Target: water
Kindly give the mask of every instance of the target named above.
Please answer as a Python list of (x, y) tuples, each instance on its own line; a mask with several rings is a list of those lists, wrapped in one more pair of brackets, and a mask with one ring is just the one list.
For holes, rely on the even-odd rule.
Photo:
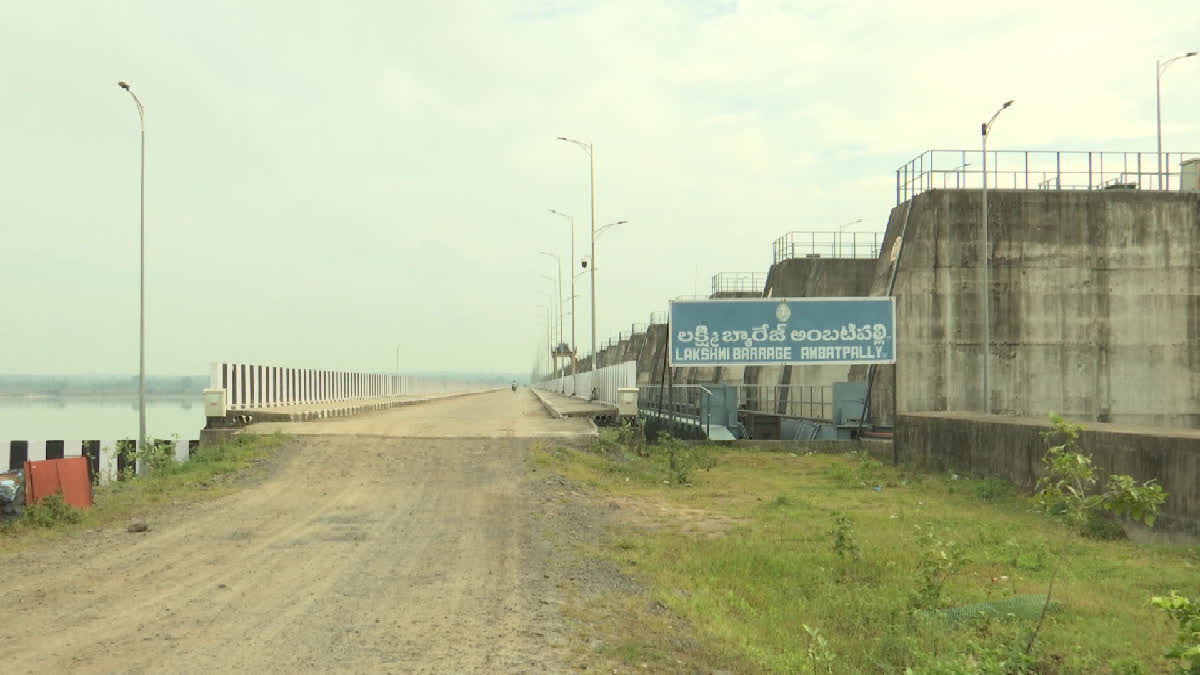
[[(33, 398), (0, 397), (0, 440), (113, 440), (123, 438), (136, 438), (138, 434), (138, 404), (136, 396), (96, 398), (87, 397)], [(206, 425), (202, 396), (181, 398), (146, 398), (147, 435), (156, 438), (170, 438), (176, 435), (182, 440), (198, 439), (200, 430)]]

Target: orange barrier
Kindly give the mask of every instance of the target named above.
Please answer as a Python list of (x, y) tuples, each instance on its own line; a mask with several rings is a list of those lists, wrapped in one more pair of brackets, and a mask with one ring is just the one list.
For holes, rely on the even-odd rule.
[(66, 503), (77, 508), (88, 508), (93, 502), (92, 488), (89, 480), (87, 459), (82, 457), (25, 462), (25, 493), (26, 505), (33, 505), (45, 497), (61, 492)]

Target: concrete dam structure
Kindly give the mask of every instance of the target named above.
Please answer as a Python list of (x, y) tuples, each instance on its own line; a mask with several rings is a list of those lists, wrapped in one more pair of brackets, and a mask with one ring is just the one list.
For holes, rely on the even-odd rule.
[(897, 302), (897, 366), (879, 367), (872, 396), (876, 418), (888, 424), (895, 412), (973, 410), (1007, 415), (1043, 417), (1052, 410), (1076, 420), (1174, 427), (1197, 427), (1200, 416), (1200, 194), (1167, 192), (1002, 190), (989, 193), (991, 356), (990, 392), (982, 392), (983, 342), (980, 222), (981, 193), (973, 190), (931, 190), (894, 208), (875, 275), (871, 295), (884, 295), (893, 264), (889, 257), (902, 230), (894, 292)]
[[(895, 430), (890, 458), (979, 477), (1002, 478), (1030, 488), (1040, 473), (1047, 416), (1052, 411), (1085, 425), (1087, 447), (1101, 473), (1129, 473), (1137, 480), (1158, 480), (1168, 493), (1162, 523), (1200, 534), (1200, 157), (1182, 160), (1186, 170), (1166, 179), (1183, 188), (1154, 189), (1156, 175), (1135, 167), (1152, 166), (1142, 154), (1122, 154), (1115, 170), (1100, 153), (1080, 154), (1088, 162), (1068, 171), (1068, 153), (1049, 153), (1055, 162), (1039, 182), (1032, 169), (1004, 173), (1014, 189), (988, 189), (987, 289), (984, 294), (983, 196), (979, 176), (907, 166), (897, 173), (897, 201), (881, 238), (857, 242), (862, 233), (789, 233), (775, 242), (774, 260), (757, 293), (741, 288), (740, 296), (823, 298), (890, 295), (896, 298), (896, 364), (677, 368), (664, 379), (665, 324), (657, 320), (600, 353), (601, 365), (623, 358), (636, 359), (639, 385), (736, 384), (747, 433), (754, 439), (798, 439), (806, 421), (833, 419), (828, 401), (794, 400), (828, 390), (837, 382), (870, 382), (868, 424)], [(984, 386), (985, 342), (990, 345), (988, 387)]]

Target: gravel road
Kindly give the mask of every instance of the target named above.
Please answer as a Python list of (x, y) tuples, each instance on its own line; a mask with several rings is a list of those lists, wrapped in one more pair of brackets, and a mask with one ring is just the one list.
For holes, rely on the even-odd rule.
[(264, 673), (301, 672), (371, 673), (562, 672), (572, 668), (566, 659), (569, 642), (547, 533), (539, 518), (545, 484), (533, 479), (524, 457), (533, 438), (584, 439), (593, 431), (586, 421), (549, 419), (529, 391), (491, 393), (323, 422), (262, 426), (297, 434), (264, 477), (231, 496), (154, 514), (147, 533), (112, 529), (89, 532), (18, 554), (0, 554), (7, 578), (0, 588), (6, 618), (0, 619), (0, 662), (5, 672)]

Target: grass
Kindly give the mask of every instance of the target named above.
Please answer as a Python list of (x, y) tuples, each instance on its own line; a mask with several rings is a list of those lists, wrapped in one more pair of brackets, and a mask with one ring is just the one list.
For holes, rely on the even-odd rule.
[[(627, 518), (603, 554), (629, 568), (645, 584), (654, 601), (687, 621), (703, 646), (689, 654), (670, 648), (671, 632), (624, 636), (619, 648), (642, 655), (665, 654), (653, 667), (670, 672), (680, 660), (743, 672), (1084, 673), (1167, 673), (1172, 665), (1160, 656), (1174, 640), (1175, 630), (1165, 613), (1149, 605), (1149, 598), (1175, 589), (1196, 595), (1200, 549), (1192, 545), (1087, 540), (1053, 519), (1032, 511), (1028, 499), (1008, 484), (895, 469), (866, 457), (704, 449), (710, 469), (692, 471), (684, 483), (675, 480), (666, 450), (638, 457), (607, 437), (591, 452), (556, 448), (538, 453), (533, 461), (587, 487), (597, 497), (654, 505), (652, 523)], [(1054, 574), (1053, 602), (1027, 658), (1024, 653), (1042, 606), (1027, 596), (1044, 596)], [(706, 519), (724, 526), (697, 530), (696, 521)]]
[(270, 458), (287, 438), (281, 435), (238, 435), (228, 442), (198, 449), (187, 463), (171, 462), (154, 472), (94, 487), (94, 504), (87, 510), (77, 510), (63, 504), (59, 495), (48, 497), (39, 504), (27, 508), (23, 518), (0, 521), (0, 537), (4, 550), (13, 551), (39, 540), (81, 530), (108, 526), (135, 518), (160, 505), (227, 494), (233, 490), (226, 479), (234, 473)]

